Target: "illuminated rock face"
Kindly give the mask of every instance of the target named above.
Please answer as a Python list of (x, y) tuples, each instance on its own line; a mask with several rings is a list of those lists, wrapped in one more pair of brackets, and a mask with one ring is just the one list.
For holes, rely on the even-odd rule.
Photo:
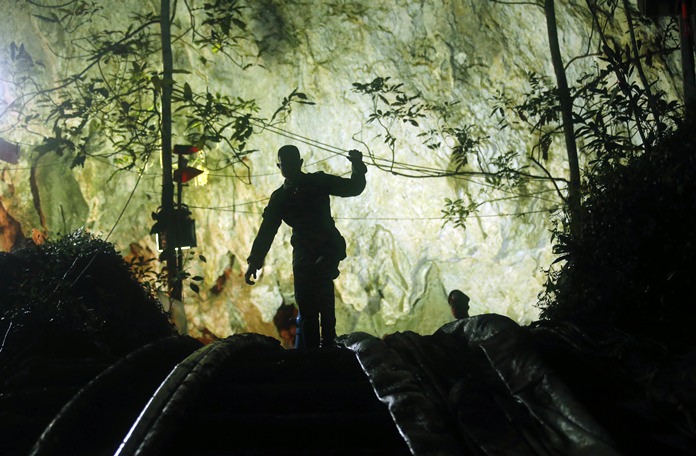
[[(257, 98), (266, 113), (272, 112), (282, 96), (298, 88), (316, 102), (316, 106), (297, 108), (283, 129), (344, 150), (355, 148), (367, 152), (353, 137), (366, 141), (375, 156), (390, 156), (377, 129), (365, 123), (370, 101), (351, 91), (352, 82), (368, 82), (378, 76), (390, 76), (433, 101), (460, 100), (463, 120), (490, 125), (491, 95), (504, 86), (520, 84), (524, 73), (544, 53), (545, 34), (536, 28), (544, 16), (533, 7), (522, 10), (476, 2), (426, 2), (423, 6), (408, 1), (381, 7), (372, 2), (330, 5), (319, 2), (308, 11), (287, 2), (264, 2), (254, 11), (263, 67), (251, 68), (241, 75), (223, 70), (213, 72), (223, 93), (241, 91), (243, 96)], [(442, 179), (411, 180), (370, 167), (367, 190), (360, 197), (332, 201), (337, 224), (348, 241), (348, 257), (342, 264), (340, 277), (336, 280), (338, 332), (366, 331), (377, 335), (407, 329), (428, 333), (452, 319), (445, 297), (452, 288), (463, 288), (472, 298), (472, 313), (497, 312), (526, 323), (536, 318), (535, 301), (544, 279), (542, 269), (551, 263), (546, 215), (521, 218), (494, 216), (500, 213), (515, 213), (540, 207), (528, 204), (496, 205), (485, 211), (490, 217), (471, 219), (467, 231), (442, 224), (441, 213), (444, 197), (454, 199), (468, 192), (475, 194), (485, 187), (461, 181)], [(239, 207), (240, 213), (196, 211), (201, 244), (230, 251), (204, 268), (206, 277), (215, 277), (234, 254), (236, 268), (224, 293), (187, 307), (196, 325), (214, 325), (215, 332), (224, 334), (226, 321), (212, 320), (210, 311), (219, 308), (229, 312), (232, 331), (243, 329), (254, 317), (269, 321), (280, 302), (294, 302), (291, 269), (290, 229), (281, 227), (260, 280), (252, 289), (244, 285), (241, 273), (259, 222), (263, 203)], [(264, 200), (283, 180), (275, 168), (275, 151), (286, 142), (296, 144), (303, 153), (306, 172), (321, 170), (341, 175), (350, 170), (347, 160), (323, 149), (264, 131), (253, 144), (261, 152), (251, 157), (252, 185), (235, 184), (231, 191), (232, 180), (211, 176), (205, 185), (187, 190), (190, 204), (220, 206)], [(447, 169), (449, 155), (428, 151), (414, 133), (406, 130), (402, 134), (411, 136), (397, 146), (398, 160), (420, 166)], [(491, 138), (498, 147), (509, 147), (517, 135), (511, 134)], [(530, 44), (520, 51), (516, 39), (506, 36), (514, 24), (515, 37), (529, 36)]]
[[(553, 74), (547, 49), (544, 13), (539, 8), (473, 0), (408, 2), (313, 2), (310, 9), (302, 2), (264, 0), (250, 3), (248, 23), (257, 39), (243, 46), (260, 56), (258, 64), (242, 72), (237, 66), (212, 63), (203, 67), (191, 49), (175, 48), (176, 67), (193, 69), (191, 74), (177, 76), (177, 82), (189, 82), (194, 89), (209, 87), (227, 95), (258, 100), (262, 116), (269, 117), (295, 87), (317, 104), (295, 108), (282, 130), (313, 140), (311, 144), (259, 128), (249, 147), (259, 150), (249, 157), (250, 182), (235, 179), (231, 170), (209, 171), (184, 190), (184, 201), (191, 206), (197, 224), (198, 252), (207, 258), (206, 264), (192, 259), (185, 267), (191, 274), (205, 277), (200, 294), (186, 293), (185, 308), (191, 333), (196, 335), (205, 327), (219, 337), (248, 330), (277, 336), (271, 319), (280, 303), (294, 303), (288, 227), (281, 227), (258, 283), (253, 288), (244, 284), (245, 261), (259, 224), (266, 197), (283, 181), (275, 165), (277, 148), (287, 143), (296, 144), (304, 155), (305, 171), (349, 172), (349, 161), (335, 154), (335, 149), (357, 149), (381, 159), (392, 157), (379, 128), (367, 122), (371, 101), (352, 91), (352, 82), (368, 82), (378, 76), (388, 76), (432, 102), (459, 101), (458, 121), (479, 126), (489, 137), (488, 151), (529, 150), (531, 139), (520, 132), (498, 129), (492, 114), (492, 97), (498, 90), (524, 91), (525, 71)], [(471, 298), (471, 314), (498, 312), (524, 324), (536, 319), (535, 301), (545, 279), (543, 271), (551, 262), (548, 213), (538, 212), (556, 203), (539, 199), (500, 201), (482, 206), (478, 216), (470, 217), (466, 230), (443, 224), (441, 213), (445, 198), (456, 199), (472, 194), (480, 201), (487, 188), (483, 180), (409, 179), (369, 166), (367, 190), (357, 198), (334, 199), (333, 208), (338, 227), (348, 241), (348, 256), (336, 281), (338, 333), (362, 331), (377, 335), (408, 329), (427, 334), (452, 319), (445, 297), (452, 288), (462, 288)], [(149, 234), (150, 214), (160, 205), (159, 163), (149, 163), (140, 182), (136, 173), (121, 173), (108, 180), (115, 169), (97, 160), (88, 160), (84, 168), (70, 171), (63, 160), (49, 156), (41, 158), (38, 189), (48, 229), (52, 235), (84, 226), (104, 236), (111, 231), (132, 190), (136, 189), (123, 217), (109, 238), (123, 251), (156, 248)], [(32, 202), (28, 170), (18, 169), (2, 174), (0, 197), (7, 211), (27, 230), (42, 227)], [(401, 139), (396, 146), (396, 160), (425, 168), (447, 169), (451, 162), (448, 150), (433, 151), (424, 147), (416, 129), (394, 126)], [(587, 18), (569, 16), (578, 9), (557, 1), (562, 47), (567, 56), (580, 54)], [(60, 74), (67, 63), (50, 58), (40, 43), (59, 43), (60, 36), (48, 34), (34, 18), (34, 28), (24, 34), (42, 34), (40, 41), (24, 37), (27, 47)], [(562, 175), (565, 165), (559, 158), (552, 168)], [(125, 20), (129, 9), (122, 5), (117, 13)], [(1, 36), (5, 42), (19, 39), (7, 32)], [(220, 157), (221, 151), (209, 150), (209, 158)], [(142, 9), (143, 1), (123, 2)], [(29, 164), (27, 152), (22, 163)]]

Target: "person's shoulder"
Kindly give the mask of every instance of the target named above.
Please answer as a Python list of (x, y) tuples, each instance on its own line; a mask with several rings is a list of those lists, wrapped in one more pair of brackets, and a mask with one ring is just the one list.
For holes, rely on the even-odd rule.
[(271, 198), (277, 197), (279, 195), (285, 192), (285, 190), (284, 186), (281, 186), (277, 188), (271, 193)]
[(321, 184), (336, 178), (337, 176), (323, 172), (324, 171), (319, 171), (315, 172), (306, 174), (307, 180), (308, 183), (317, 184)]
[(303, 173), (300, 179), (294, 182), (299, 187), (316, 186), (325, 180), (326, 173), (319, 171), (315, 172), (309, 173)]
[(269, 200), (269, 204), (275, 201), (279, 200), (283, 198), (287, 191), (284, 185), (282, 185), (272, 192)]

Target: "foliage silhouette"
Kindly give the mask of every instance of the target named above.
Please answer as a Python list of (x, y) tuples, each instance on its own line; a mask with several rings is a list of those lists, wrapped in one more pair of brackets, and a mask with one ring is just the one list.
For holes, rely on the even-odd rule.
[[(251, 176), (246, 157), (256, 151), (248, 147), (249, 140), (259, 128), (276, 125), (286, 119), (295, 104), (313, 104), (306, 95), (296, 89), (282, 101), (269, 120), (260, 116), (256, 101), (213, 90), (208, 86), (208, 73), (221, 59), (245, 70), (256, 62), (253, 33), (246, 27), (245, 6), (235, 0), (162, 2), (165, 20), (146, 3), (129, 5), (128, 15), (115, 16), (104, 1), (70, 0), (59, 5), (28, 1), (25, 7), (38, 23), (39, 39), (58, 43), (48, 47), (47, 59), (55, 59), (59, 64), (47, 66), (30, 54), (22, 43), (11, 43), (0, 64), (9, 71), (8, 85), (11, 101), (0, 101), (0, 131), (5, 135), (23, 137), (35, 135), (39, 138), (29, 159), (35, 164), (45, 155), (52, 153), (68, 157), (72, 167), (83, 166), (88, 158), (105, 159), (119, 171), (132, 169), (140, 162), (142, 174), (151, 157), (163, 152), (162, 212), (173, 213), (172, 161), (170, 151), (172, 138), (180, 138), (204, 151), (189, 158), (189, 165), (210, 170), (229, 169), (237, 178), (250, 182)], [(182, 276), (171, 243), (161, 257), (167, 262), (169, 289)], [(48, 232), (55, 229), (47, 224), (39, 201), (35, 201), (43, 229)], [(31, 166), (31, 182), (36, 183), (36, 166)], [(36, 143), (34, 137), (22, 142)], [(40, 198), (39, 192), (33, 192), (35, 200)], [(170, 223), (163, 230), (173, 230)], [(194, 291), (199, 287), (190, 283)]]
[[(144, 8), (140, 11), (132, 11), (128, 21), (110, 21), (101, 2), (72, 0), (59, 7), (31, 3), (27, 5), (44, 33), (63, 37), (61, 47), (49, 48), (68, 73), (59, 76), (28, 52), (22, 43), (11, 43), (3, 63), (10, 76), (7, 82), (14, 96), (11, 101), (0, 106), (4, 132), (28, 132), (41, 138), (36, 150), (39, 155), (51, 152), (72, 157), (72, 166), (81, 166), (89, 156), (109, 157), (119, 168), (128, 169), (160, 150), (161, 107), (160, 98), (163, 87), (171, 88), (174, 107), (174, 133), (200, 148), (219, 149), (219, 155), (209, 153), (204, 160), (212, 168), (246, 166), (243, 158), (254, 151), (246, 148), (255, 124), (279, 123), (295, 103), (311, 104), (306, 95), (296, 90), (287, 97), (269, 122), (259, 116), (257, 102), (205, 89), (199, 72), (222, 58), (243, 70), (253, 65), (257, 58), (252, 52), (253, 33), (246, 27), (245, 8), (237, 1), (200, 2), (187, 0), (172, 15), (172, 43), (179, 52), (192, 54), (201, 68), (194, 68), (176, 61), (173, 80), (165, 80), (161, 68), (160, 17)], [(106, 22), (106, 29), (99, 29)]]
[(7, 367), (15, 360), (35, 356), (58, 356), (71, 357), (88, 356), (108, 358), (122, 356), (149, 342), (174, 334), (173, 328), (152, 290), (137, 281), (129, 265), (115, 250), (113, 245), (81, 230), (40, 245), (30, 244), (11, 253), (0, 253), (0, 294), (4, 297), (0, 317), (3, 342), (0, 358), (0, 369)]
[(688, 317), (693, 294), (692, 278), (696, 270), (693, 263), (696, 251), (692, 230), (696, 223), (696, 159), (693, 154), (696, 142), (693, 124), (685, 124), (680, 129), (657, 145), (650, 152), (624, 161), (609, 161), (598, 164), (586, 183), (585, 216), (579, 238), (569, 236), (563, 229), (555, 230), (555, 251), (564, 262), (560, 268), (552, 270), (540, 303), (542, 318), (571, 322), (597, 333), (617, 330), (664, 343), (672, 349), (685, 350), (696, 345), (692, 322)]
[[(419, 93), (411, 93), (405, 83), (394, 81), (389, 76), (380, 76), (368, 82), (354, 82), (353, 91), (370, 98), (372, 103), (366, 122), (379, 126), (384, 141), (391, 153), (391, 160), (379, 159), (370, 154), (374, 164), (382, 170), (407, 177), (446, 177), (476, 179), (503, 193), (506, 199), (523, 199), (545, 190), (556, 191), (557, 200), (544, 205), (551, 214), (562, 208), (561, 218), (566, 224), (571, 217), (569, 189), (572, 178), (549, 166), (564, 161), (565, 151), (555, 145), (564, 134), (561, 97), (557, 84), (550, 76), (527, 71), (527, 91), (504, 88), (493, 97), (492, 116), (498, 120), (497, 130), (510, 129), (526, 135), (528, 142), (500, 151), (488, 144), (492, 133), (483, 126), (464, 123), (459, 101), (434, 102), (427, 100)], [(582, 61), (586, 64), (568, 88), (572, 111), (572, 133), (578, 145), (580, 175), (583, 180), (594, 172), (598, 163), (626, 160), (649, 149), (671, 132), (682, 119), (682, 104), (671, 98), (656, 82), (670, 75), (669, 58), (678, 48), (678, 32), (673, 21), (657, 24), (637, 14), (633, 6), (616, 0), (607, 2), (587, 1), (585, 11), (591, 20), (586, 52), (566, 59), (565, 72)], [(397, 159), (397, 151), (405, 141), (403, 125), (415, 128), (427, 149), (447, 152), (451, 156), (448, 170), (409, 167)], [(470, 194), (465, 198), (446, 198), (443, 213), (444, 221), (465, 229), (467, 217), (474, 216), (482, 205), (502, 198)], [(541, 2), (499, 2), (511, 8), (537, 7), (548, 13), (548, 6)], [(582, 208), (573, 210), (581, 220)], [(586, 192), (581, 181), (581, 197)], [(635, 35), (650, 37), (641, 41)]]
[[(559, 204), (548, 206), (549, 212), (556, 212), (552, 233), (557, 262), (549, 268), (545, 290), (538, 296), (543, 319), (572, 322), (597, 332), (621, 330), (632, 335), (651, 338), (673, 347), (692, 347), (696, 341), (687, 318), (688, 277), (695, 271), (689, 260), (694, 257), (693, 229), (696, 197), (694, 159), (689, 153), (695, 142), (691, 124), (684, 124), (683, 105), (670, 97), (659, 81), (671, 80), (670, 57), (678, 48), (678, 31), (674, 20), (653, 21), (639, 15), (632, 3), (615, 0), (604, 2), (586, 1), (585, 11), (592, 23), (585, 53), (568, 59), (562, 67), (562, 80), (579, 61), (587, 64), (568, 88), (565, 101), (560, 94), (557, 62), (556, 79), (531, 71), (527, 73), (528, 91), (502, 90), (494, 97), (493, 114), (499, 121), (498, 128), (527, 132), (531, 143), (514, 150), (486, 154), (488, 135), (481, 127), (458, 125), (457, 103), (432, 104), (418, 94), (409, 94), (403, 84), (381, 76), (368, 83), (354, 83), (354, 90), (371, 98), (372, 106), (367, 122), (377, 124), (384, 133), (384, 141), (392, 153), (391, 163), (381, 164), (383, 170), (410, 177), (481, 177), (497, 190), (508, 190), (508, 198), (525, 198), (531, 181), (555, 189)], [(425, 147), (435, 150), (449, 149), (452, 164), (447, 171), (407, 168), (396, 159), (401, 123), (415, 128), (434, 123), (437, 129), (420, 128)], [(578, 146), (580, 174), (580, 207), (571, 204), (570, 185), (573, 176), (555, 175), (549, 165), (564, 160), (564, 150), (554, 145), (562, 135)], [(464, 229), (468, 220), (486, 200), (445, 198), (444, 222)], [(500, 2), (512, 8), (537, 7), (553, 15), (554, 2)], [(572, 104), (572, 129), (568, 130), (561, 112), (564, 105)]]

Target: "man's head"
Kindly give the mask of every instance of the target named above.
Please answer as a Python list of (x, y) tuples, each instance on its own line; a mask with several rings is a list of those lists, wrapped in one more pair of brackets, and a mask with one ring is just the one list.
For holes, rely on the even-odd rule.
[(453, 316), (458, 319), (465, 318), (469, 318), (469, 304), (470, 298), (460, 290), (456, 289), (451, 291), (448, 297), (448, 304), (450, 305)]
[(303, 161), (300, 157), (299, 151), (297, 147), (292, 145), (285, 145), (278, 150), (278, 163), (277, 165), (281, 171), (282, 175), (287, 179), (292, 180), (301, 174), (301, 168)]

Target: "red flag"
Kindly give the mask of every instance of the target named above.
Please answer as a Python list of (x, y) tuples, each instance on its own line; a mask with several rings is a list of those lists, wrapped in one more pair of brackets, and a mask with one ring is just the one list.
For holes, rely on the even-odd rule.
[(174, 170), (173, 176), (173, 180), (180, 183), (185, 183), (191, 180), (202, 173), (204, 171), (191, 167), (186, 166), (179, 169)]

